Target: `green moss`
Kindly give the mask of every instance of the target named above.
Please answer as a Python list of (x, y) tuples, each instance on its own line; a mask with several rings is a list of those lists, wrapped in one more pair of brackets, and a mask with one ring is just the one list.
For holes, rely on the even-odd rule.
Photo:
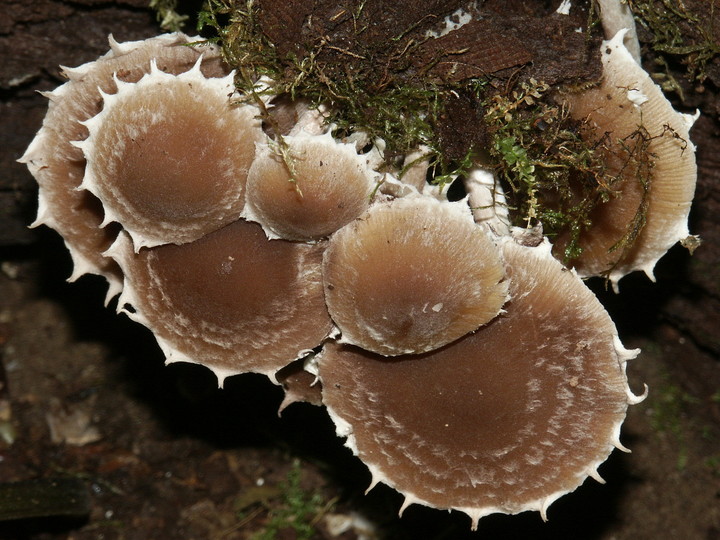
[(250, 538), (254, 540), (273, 540), (279, 537), (281, 531), (289, 529), (294, 532), (294, 538), (301, 540), (310, 540), (318, 535), (315, 526), (321, 516), (327, 511), (329, 506), (319, 493), (308, 493), (301, 487), (302, 472), (300, 461), (295, 459), (285, 481), (276, 489), (269, 493), (263, 504), (269, 509), (268, 518), (263, 530), (256, 533)]
[[(398, 167), (404, 156), (422, 147), (426, 149), (433, 183), (443, 187), (489, 156), (489, 166), (496, 170), (509, 195), (512, 224), (528, 226), (541, 222), (546, 234), (552, 236), (567, 230), (571, 236), (565, 252), (566, 263), (581, 253), (581, 235), (592, 226), (591, 215), (594, 208), (616, 195), (618, 183), (628, 177), (609, 178), (604, 164), (607, 150), (626, 152), (627, 167), (634, 167), (639, 183), (648, 182), (651, 158), (644, 154), (644, 136), (639, 129), (635, 141), (585, 141), (580, 135), (582, 126), (553, 98), (554, 92), (541, 81), (519, 77), (502, 81), (488, 77), (443, 84), (422, 75), (390, 72), (378, 76), (378, 65), (387, 66), (388, 54), (370, 46), (360, 45), (352, 51), (332, 51), (348, 58), (347, 63), (327, 61), (327, 48), (334, 48), (322, 41), (307, 43), (282, 55), (261, 29), (258, 9), (253, 0), (208, 0), (199, 17), (199, 29), (213, 32), (226, 62), (237, 70), (236, 85), (246, 96), (260, 107), (267, 122), (274, 123), (261, 99), (262, 95), (282, 95), (309, 100), (312, 106), (329, 105), (326, 122), (334, 128), (334, 136), (342, 138), (356, 132), (366, 133), (371, 141), (383, 139), (386, 166)], [(469, 142), (463, 158), (448, 159), (439, 140), (438, 126), (446, 114), (445, 106), (459, 95), (470, 96), (486, 110), (481, 131), (487, 130), (487, 140)], [(394, 66), (402, 66), (404, 57), (412, 53), (417, 44), (407, 37), (413, 28), (404, 28), (388, 41)], [(644, 225), (646, 205), (641, 206), (627, 233), (613, 249), (629, 249)], [(347, 38), (362, 43), (364, 2), (359, 2), (351, 15), (355, 34)], [(277, 136), (278, 151), (292, 172), (292, 160), (281, 137)], [(591, 9), (587, 25), (596, 25), (596, 15)]]
[(209, 29), (217, 34), (208, 40), (219, 44), (226, 63), (237, 70), (236, 86), (242, 90), (251, 93), (255, 91), (257, 79), (264, 76), (276, 79), (281, 76), (281, 67), (273, 46), (261, 32), (257, 18), (256, 8), (252, 0), (208, 0), (198, 15), (198, 31)]
[(564, 256), (566, 261), (579, 256), (582, 250), (580, 240), (582, 233), (591, 227), (591, 213), (597, 205), (609, 200), (619, 179), (608, 178), (605, 159), (610, 143), (606, 138), (595, 141), (586, 141), (581, 136), (582, 124), (570, 117), (567, 109), (547, 97), (549, 86), (531, 79), (506, 95), (496, 94), (486, 102), (487, 114), (486, 119), (492, 140), (490, 154), (496, 159), (499, 176), (511, 187), (510, 201), (515, 223), (531, 226), (538, 222), (543, 224), (544, 232), (551, 237), (567, 230), (570, 237)]
[(720, 45), (714, 34), (713, 25), (716, 4), (714, 0), (702, 4), (702, 12), (698, 13), (693, 12), (682, 2), (675, 0), (627, 0), (638, 24), (648, 30), (652, 40), (649, 45), (659, 53), (679, 57), (686, 66), (688, 78), (701, 82), (707, 78), (707, 66), (720, 52)]
[(188, 16), (178, 14), (176, 10), (177, 6), (177, 0), (150, 0), (149, 7), (155, 11), (156, 11), (158, 21), (162, 30), (172, 32), (179, 32), (183, 27), (185, 22), (188, 18)]
[(657, 432), (666, 434), (673, 438), (678, 446), (677, 468), (682, 471), (688, 464), (688, 447), (686, 438), (688, 430), (692, 427), (686, 419), (686, 410), (690, 406), (698, 403), (698, 399), (691, 395), (675, 384), (668, 380), (653, 393), (654, 397), (651, 402), (651, 424)]
[[(442, 96), (452, 89), (442, 89), (431, 83), (421, 84), (398, 84), (392, 81), (382, 86), (362, 68), (339, 73), (337, 66), (318, 61), (318, 56), (323, 49), (322, 43), (301, 57), (291, 52), (280, 58), (276, 49), (263, 33), (258, 21), (257, 8), (252, 0), (209, 0), (199, 17), (199, 30), (211, 29), (218, 35), (214, 39), (221, 47), (225, 62), (237, 69), (236, 86), (249, 95), (267, 94), (274, 95), (288, 94), (294, 99), (301, 97), (310, 101), (314, 107), (323, 103), (331, 105), (327, 124), (333, 124), (339, 138), (354, 131), (363, 131), (372, 138), (381, 137), (387, 142), (386, 152), (392, 156), (404, 154), (422, 144), (434, 147), (434, 122), (437, 117)], [(268, 83), (263, 89), (259, 89), (257, 81), (261, 79)]]

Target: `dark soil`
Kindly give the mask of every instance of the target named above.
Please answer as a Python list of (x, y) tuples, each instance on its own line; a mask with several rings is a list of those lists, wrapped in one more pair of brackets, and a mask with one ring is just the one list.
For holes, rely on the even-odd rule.
[[(401, 496), (381, 485), (365, 496), (370, 474), (343, 446), (324, 410), (305, 404), (293, 404), (277, 417), (283, 391), (258, 375), (231, 377), (220, 391), (208, 370), (192, 365), (163, 366), (163, 356), (148, 331), (102, 306), (105, 284), (91, 276), (69, 285), (70, 262), (60, 238), (50, 230), (26, 230), (35, 213), (36, 187), (25, 167), (15, 162), (40, 126), (48, 103), (35, 90), (51, 90), (62, 82), (57, 65), (75, 66), (105, 53), (110, 31), (120, 41), (146, 38), (160, 32), (144, 1), (3, 1), (0, 31), (0, 95), (4, 106), (0, 121), (0, 349), (0, 491), (18, 481), (74, 480), (68, 490), (84, 487), (89, 500), (66, 500), (75, 516), (31, 517), (0, 522), (0, 539), (246, 538), (265, 529), (288, 505), (288, 483), (299, 468), (299, 489), (322, 499), (312, 510), (320, 516), (312, 525), (316, 538), (330, 538), (328, 515), (362, 515), (376, 526), (377, 537), (399, 539), (511, 538), (720, 540), (720, 157), (720, 127), (714, 82), (684, 82), (684, 103), (672, 93), (680, 108), (701, 107), (703, 114), (692, 131), (700, 170), (696, 203), (691, 218), (691, 231), (704, 239), (693, 257), (677, 246), (657, 265), (655, 285), (639, 274), (623, 279), (620, 296), (604, 290), (602, 281), (592, 284), (615, 320), (626, 347), (642, 347), (643, 353), (628, 367), (632, 388), (638, 393), (647, 382), (651, 393), (645, 402), (631, 408), (621, 439), (634, 453), (615, 452), (601, 469), (606, 486), (591, 480), (550, 507), (548, 524), (535, 513), (483, 518), (478, 533), (470, 533), (467, 516), (412, 506), (398, 519)], [(537, 26), (525, 33), (501, 33), (487, 47), (505, 41), (527, 56), (542, 45), (559, 48), (553, 65), (562, 66), (563, 46)], [(393, 11), (366, 12), (367, 22), (378, 20), (377, 40), (394, 26), (424, 19), (401, 3), (367, 2)], [(486, 9), (531, 19), (550, 14), (559, 2), (518, 1), (482, 3)], [(283, 2), (317, 14), (318, 25), (338, 14), (319, 9), (343, 3)], [(432, 2), (430, 15), (445, 16), (458, 2)], [(469, 118), (483, 116), (472, 101), (460, 95)], [(297, 24), (295, 15), (275, 15), (286, 30)], [(293, 528), (280, 526), (275, 538), (296, 538)], [(475, 63), (492, 61), (508, 70), (499, 57), (477, 55)], [(262, 1), (267, 13), (272, 13), (276, 2)], [(340, 40), (344, 28), (339, 21), (333, 36)], [(683, 80), (682, 63), (676, 63), (677, 80)], [(358, 532), (347, 531), (338, 538), (357, 538)], [(501, 27), (501, 17), (485, 23)], [(180, 7), (190, 13), (198, 6)]]

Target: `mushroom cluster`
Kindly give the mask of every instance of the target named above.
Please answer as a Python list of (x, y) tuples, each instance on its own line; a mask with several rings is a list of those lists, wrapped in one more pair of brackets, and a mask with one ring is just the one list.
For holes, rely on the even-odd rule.
[[(371, 469), (374, 484), (382, 481), (405, 495), (405, 503), (462, 511), (471, 517), (473, 529), (483, 515), (539, 510), (544, 518), (549, 504), (590, 477), (600, 480), (597, 469), (614, 448), (624, 449), (618, 437), (628, 406), (644, 398), (631, 393), (625, 373), (626, 363), (639, 353), (625, 349), (608, 314), (574, 269), (565, 268), (541, 233), (509, 226), (492, 173), (479, 167), (466, 177), (467, 198), (455, 202), (424, 181), (425, 167), (406, 175), (382, 167), (382, 140), (369, 147), (363, 133), (338, 141), (319, 111), (277, 95), (240, 96), (213, 45), (187, 46), (194, 38), (174, 33), (139, 42), (115, 43), (104, 57), (74, 69), (63, 68), (69, 81), (46, 95), (51, 103), (44, 124), (22, 159), (40, 184), (37, 224), (49, 225), (62, 235), (75, 263), (71, 280), (87, 272), (104, 276), (109, 282), (108, 300), (118, 295), (118, 310), (152, 330), (168, 361), (207, 365), (219, 379), (247, 372), (263, 373), (287, 392), (281, 408), (299, 400), (324, 405), (349, 448)], [(619, 108), (631, 112), (630, 124), (652, 103), (661, 102), (645, 73), (619, 83), (610, 78), (614, 58), (630, 58), (619, 35), (604, 44), (606, 79), (602, 86), (570, 99), (575, 116), (590, 118), (588, 133), (601, 116), (616, 117)], [(684, 116), (678, 125), (654, 136), (654, 150), (669, 146), (676, 159), (695, 166)], [(653, 184), (651, 206), (677, 206), (686, 219), (692, 189), (667, 190)], [(661, 235), (666, 249), (688, 232), (683, 226), (648, 217), (647, 235)], [(633, 262), (610, 260), (617, 272), (653, 268), (661, 247)], [(595, 100), (627, 100), (604, 111)], [(595, 268), (588, 262), (579, 272), (590, 276)]]

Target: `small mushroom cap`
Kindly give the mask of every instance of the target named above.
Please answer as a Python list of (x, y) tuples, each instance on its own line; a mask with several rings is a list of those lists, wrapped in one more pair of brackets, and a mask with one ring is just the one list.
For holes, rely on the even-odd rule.
[(38, 214), (34, 226), (44, 224), (56, 230), (64, 239), (73, 259), (74, 268), (71, 280), (85, 273), (104, 275), (110, 283), (109, 298), (119, 292), (122, 278), (115, 262), (101, 255), (116, 238), (117, 228), (100, 228), (103, 218), (103, 210), (98, 200), (90, 192), (78, 190), (84, 175), (85, 161), (82, 151), (70, 142), (82, 140), (87, 136), (87, 128), (81, 123), (98, 114), (102, 105), (101, 92), (112, 93), (117, 89), (113, 74), (123, 81), (138, 81), (150, 68), (150, 60), (155, 59), (160, 70), (175, 73), (186, 71), (204, 54), (201, 69), (206, 76), (223, 76), (228, 72), (222, 66), (218, 47), (208, 46), (197, 49), (185, 46), (194, 39), (182, 34), (168, 34), (137, 42), (117, 43), (110, 37), (111, 50), (99, 59), (75, 68), (63, 68), (64, 73), (71, 80), (46, 95), (50, 100), (48, 112), (39, 131), (20, 161), (26, 163), (39, 185)]
[[(592, 227), (580, 237), (581, 255), (570, 262), (581, 276), (608, 275), (614, 285), (625, 275), (636, 270), (643, 270), (652, 280), (655, 263), (675, 244), (689, 235), (687, 220), (695, 190), (696, 176), (695, 149), (688, 136), (694, 117), (676, 112), (652, 79), (633, 59), (623, 44), (624, 31), (620, 31), (613, 39), (602, 43), (602, 57), (604, 78), (600, 86), (567, 98), (573, 117), (586, 122), (584, 137), (592, 142), (607, 137), (606, 161), (609, 178), (618, 177), (617, 192), (609, 201), (598, 206), (589, 216)], [(647, 183), (638, 177), (638, 168), (630, 160), (627, 148), (651, 160)], [(640, 227), (639, 233), (627, 248), (614, 248), (635, 227)], [(567, 234), (556, 239), (554, 252), (561, 257), (569, 239)], [(644, 220), (636, 220), (640, 214), (644, 214)]]
[(180, 245), (171, 244), (134, 251), (129, 237), (123, 233), (108, 252), (122, 267), (126, 279), (118, 305), (133, 319), (143, 324), (153, 331), (169, 362), (184, 361), (205, 365), (215, 372), (221, 382), (229, 375), (250, 372), (266, 374), (274, 381), (277, 371), (321, 343), (332, 327), (324, 302), (321, 277), (322, 244), (310, 245), (277, 240), (268, 241), (259, 225), (241, 220), (209, 234), (197, 241)]
[(247, 184), (247, 205), (244, 217), (262, 224), (269, 237), (293, 240), (315, 240), (328, 236), (360, 215), (369, 206), (371, 194), (375, 186), (377, 174), (368, 166), (365, 156), (357, 154), (354, 145), (336, 142), (329, 132), (323, 135), (294, 135), (283, 137), (286, 149), (271, 140), (257, 146), (257, 156), (250, 169)]
[(321, 384), (316, 375), (306, 371), (304, 366), (308, 359), (299, 359), (286, 366), (276, 373), (276, 378), (283, 388), (285, 395), (278, 411), (279, 416), (290, 404), (303, 402), (318, 406), (322, 406), (322, 391)]
[(478, 328), (498, 315), (507, 297), (507, 283), (499, 249), (481, 227), (475, 224), (466, 202), (442, 202), (427, 196), (414, 196), (374, 205), (365, 214), (333, 235), (324, 257), (323, 270), (327, 305), (332, 318), (342, 333), (342, 341), (385, 355), (419, 353), (438, 348)]
[(638, 353), (623, 349), (611, 318), (579, 278), (551, 256), (548, 244), (526, 248), (507, 238), (501, 243), (509, 274), (511, 298), (504, 313), (482, 328), (443, 348), (426, 354), (387, 358), (347, 345), (327, 343), (316, 364), (323, 387), (323, 399), (340, 435), (348, 438), (346, 443), (373, 472), (373, 484), (382, 481), (406, 495), (405, 505), (419, 503), (437, 508), (462, 510), (472, 518), (474, 528), (481, 516), (498, 512), (513, 514), (528, 510), (544, 511), (558, 497), (577, 488), (588, 475), (597, 477), (596, 469), (619, 443), (618, 435), (628, 404), (638, 399), (629, 392), (625, 372), (626, 361)]
[(223, 78), (206, 78), (200, 73), (201, 59), (192, 69), (177, 76), (159, 71), (155, 66), (137, 83), (118, 82), (118, 92), (104, 96), (104, 109), (85, 124), (91, 133), (80, 145), (87, 160), (86, 174), (81, 187), (89, 190), (102, 201), (105, 212), (105, 222), (117, 221), (130, 234), (137, 250), (141, 247), (193, 241), (238, 219), (244, 205), (244, 192), (247, 173), (255, 154), (255, 143), (262, 135), (258, 108), (233, 104), (230, 97), (234, 93), (233, 73)]

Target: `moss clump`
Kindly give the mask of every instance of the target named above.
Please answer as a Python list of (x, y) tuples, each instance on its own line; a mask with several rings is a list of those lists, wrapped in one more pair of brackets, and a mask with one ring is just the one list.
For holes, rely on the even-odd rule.
[[(393, 157), (402, 155), (422, 145), (435, 149), (434, 127), (442, 107), (443, 97), (454, 89), (441, 87), (429, 81), (403, 81), (390, 74), (386, 81), (378, 80), (375, 50), (368, 49), (359, 54), (352, 51), (344, 51), (353, 66), (343, 72), (337, 62), (327, 61), (323, 56), (327, 49), (338, 49), (326, 43), (317, 43), (302, 53), (291, 51), (281, 55), (261, 27), (257, 5), (251, 0), (209, 0), (199, 16), (199, 30), (211, 28), (218, 36), (211, 39), (221, 46), (224, 59), (231, 66), (238, 70), (236, 84), (239, 89), (250, 95), (288, 95), (293, 99), (303, 97), (316, 107), (322, 103), (331, 105), (326, 122), (335, 126), (337, 136), (342, 137), (354, 131), (362, 131), (372, 139), (380, 136), (386, 143), (386, 155)], [(411, 54), (412, 45), (407, 43), (398, 55)], [(402, 43), (403, 31), (388, 41)], [(268, 82), (262, 89), (258, 85), (259, 80)], [(360, 2), (357, 9), (361, 10), (365, 2)], [(359, 20), (360, 12), (351, 15)], [(364, 30), (357, 26), (358, 36)], [(342, 56), (343, 51), (334, 51)]]
[(597, 205), (609, 199), (612, 184), (607, 178), (603, 152), (606, 141), (587, 143), (581, 136), (581, 124), (571, 118), (565, 107), (547, 98), (548, 86), (532, 79), (520, 85), (508, 95), (496, 94), (486, 104), (488, 112), (486, 118), (492, 141), (489, 150), (497, 163), (496, 168), (501, 179), (511, 186), (510, 201), (514, 222), (529, 227), (541, 222), (545, 233), (552, 237), (563, 231), (569, 231), (571, 239), (565, 251), (565, 258), (569, 260), (581, 255), (580, 234), (591, 226), (590, 214)]
[[(410, 57), (422, 43), (414, 23), (393, 29), (396, 35), (381, 41), (368, 39), (367, 30), (372, 19), (371, 2), (352, 3), (353, 13), (343, 8), (317, 26), (343, 19), (329, 36), (320, 38), (303, 22), (297, 23), (291, 13), (287, 22), (293, 32), (308, 32), (300, 38), (273, 22), (273, 15), (262, 11), (254, 0), (208, 0), (199, 17), (199, 29), (212, 30), (226, 62), (237, 71), (236, 86), (264, 109), (262, 94), (309, 100), (312, 106), (329, 105), (326, 121), (335, 127), (334, 136), (341, 138), (359, 131), (367, 134), (370, 140), (383, 139), (386, 165), (398, 166), (404, 156), (422, 147), (428, 150), (422, 158), (430, 161), (429, 179), (442, 188), (480, 162), (495, 169), (508, 190), (513, 224), (531, 226), (539, 222), (550, 236), (569, 230), (571, 239), (565, 251), (566, 262), (581, 254), (581, 234), (592, 226), (591, 214), (598, 205), (613, 198), (627, 173), (610, 179), (604, 163), (608, 150), (625, 152), (628, 167), (635, 167), (638, 181), (648, 183), (650, 162), (639, 130), (637, 141), (590, 140), (582, 135), (582, 124), (570, 118), (568, 110), (556, 99), (557, 89), (524, 74), (522, 66), (513, 72), (444, 82), (428, 75), (433, 66), (432, 59), (426, 68), (411, 67)], [(467, 106), (464, 125), (472, 124), (475, 130), (463, 135), (465, 147), (448, 149), (443, 139), (445, 133), (455, 133), (456, 123), (447, 124), (458, 103)], [(641, 205), (636, 219), (614, 249), (629, 249), (644, 224), (645, 206)], [(594, 11), (588, 11), (588, 26), (596, 25)], [(284, 156), (282, 136), (276, 136), (280, 156)], [(303, 12), (296, 19), (306, 22), (308, 14)], [(272, 117), (265, 111), (265, 119), (272, 124)], [(285, 36), (291, 43), (277, 41)]]
[[(618, 250), (624, 253), (632, 248), (646, 222), (652, 170), (654, 162), (650, 147), (653, 138), (641, 125), (624, 139), (613, 139), (605, 133), (598, 137), (582, 122), (571, 118), (561, 96), (549, 97), (550, 88), (546, 84), (531, 79), (518, 85), (508, 94), (496, 94), (486, 101), (486, 120), (491, 137), (490, 151), (500, 178), (510, 186), (509, 202), (512, 222), (529, 227), (541, 222), (545, 234), (552, 238), (564, 232), (568, 236), (563, 255), (565, 264), (582, 254), (582, 234), (591, 228), (595, 210), (619, 195), (625, 182), (637, 182), (641, 187), (641, 197), (635, 214), (627, 226), (625, 234), (610, 248), (611, 252)], [(610, 170), (607, 165), (610, 155), (613, 162), (621, 164), (619, 170)]]
[(714, 32), (716, 0), (700, 2), (679, 2), (675, 0), (627, 0), (639, 25), (648, 31), (651, 37), (650, 46), (657, 52), (679, 57), (686, 66), (688, 78), (702, 83), (708, 76), (708, 66), (720, 53), (720, 44)]

